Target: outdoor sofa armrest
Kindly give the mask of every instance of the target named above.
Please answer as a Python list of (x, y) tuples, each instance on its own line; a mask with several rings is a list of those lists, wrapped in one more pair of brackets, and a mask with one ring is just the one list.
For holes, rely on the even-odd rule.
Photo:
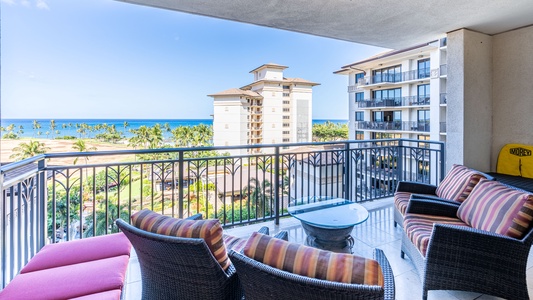
[(265, 226), (262, 227), (256, 232), (259, 233), (266, 235), (269, 235), (269, 228)]
[(437, 188), (435, 185), (426, 184), (417, 182), (407, 181), (400, 181), (397, 187), (396, 192), (407, 192), (419, 194), (426, 194), (435, 195), (435, 192)]
[(425, 199), (432, 200), (449, 203), (454, 204), (461, 204), (457, 201), (447, 199), (436, 196), (424, 194), (411, 194), (410, 199)]
[(450, 217), (457, 217), (457, 213), (460, 203), (430, 199), (423, 199), (411, 198), (407, 208), (406, 213), (410, 213), (430, 215)]
[(288, 241), (288, 232), (284, 230), (285, 231), (281, 231), (274, 235), (273, 237), (287, 241)]
[(198, 213), (199, 214), (196, 214), (186, 218), (186, 220), (202, 220), (202, 214)]
[[(434, 226), (428, 246), (426, 257), (426, 284), (433, 289), (449, 289), (445, 282), (453, 281), (455, 284), (454, 289), (470, 290), (475, 286), (472, 282), (472, 278), (478, 278), (482, 276), (486, 278), (494, 278), (494, 288), (503, 289), (512, 286), (527, 286), (525, 273), (531, 242), (531, 230), (523, 239), (517, 239), (469, 227), (438, 223)], [(508, 276), (502, 276), (502, 271), (504, 271)], [(488, 284), (482, 280), (481, 285)]]

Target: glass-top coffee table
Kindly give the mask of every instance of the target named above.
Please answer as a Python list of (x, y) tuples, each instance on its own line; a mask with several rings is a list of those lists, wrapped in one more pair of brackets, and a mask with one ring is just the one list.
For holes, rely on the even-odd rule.
[(310, 197), (306, 198), (298, 199), (292, 206), (288, 207), (288, 212), (294, 217), (301, 221), (302, 227), (307, 235), (306, 244), (318, 248), (339, 252), (352, 252), (352, 248), (354, 244), (354, 240), (351, 233), (355, 225), (363, 223), (368, 219), (369, 213), (363, 206), (341, 198), (327, 199), (323, 200), (319, 198)]

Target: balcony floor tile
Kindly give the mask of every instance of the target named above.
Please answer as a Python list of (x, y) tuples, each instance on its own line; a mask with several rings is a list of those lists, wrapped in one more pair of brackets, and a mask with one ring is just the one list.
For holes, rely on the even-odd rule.
[[(404, 259), (400, 258), (401, 236), (401, 228), (393, 226), (393, 198), (387, 198), (362, 204), (370, 211), (369, 219), (364, 223), (356, 226), (352, 234), (355, 240), (353, 250), (355, 254), (367, 257), (372, 257), (373, 248), (381, 248), (385, 253), (395, 274), (396, 294), (396, 299), (401, 300), (422, 299), (421, 283), (414, 267), (408, 257)], [(271, 236), (282, 230), (288, 231), (290, 242), (304, 243), (306, 236), (298, 220), (290, 217), (280, 219), (280, 224), (276, 225), (272, 221), (224, 230), (229, 234), (240, 237), (246, 237), (263, 226), (269, 227)], [(141, 299), (141, 280), (139, 264), (136, 256), (133, 250), (131, 257), (124, 300), (134, 300)], [(469, 292), (455, 291), (429, 291), (428, 300), (492, 300), (501, 298)], [(533, 296), (533, 263), (532, 254), (530, 254), (527, 273), (529, 292)]]

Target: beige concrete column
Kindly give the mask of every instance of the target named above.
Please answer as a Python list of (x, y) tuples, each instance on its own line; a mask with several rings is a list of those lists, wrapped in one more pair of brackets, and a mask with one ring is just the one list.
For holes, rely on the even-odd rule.
[(447, 93), (447, 129), (446, 158), (448, 171), (452, 164), (463, 164), (482, 171), (489, 171), (491, 167), (492, 117), (492, 37), (487, 35), (463, 29), (448, 33), (447, 62), (448, 66)]

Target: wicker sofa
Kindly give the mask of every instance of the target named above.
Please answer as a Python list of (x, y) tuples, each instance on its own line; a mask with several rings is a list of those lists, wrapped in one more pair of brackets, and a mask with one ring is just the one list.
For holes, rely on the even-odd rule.
[(461, 165), (453, 165), (451, 169), (438, 186), (434, 185), (416, 182), (404, 181), (399, 182), (394, 197), (394, 224), (395, 228), (399, 223), (402, 227), (405, 214), (410, 198), (420, 198), (431, 199), (449, 202), (457, 206), (468, 197), (469, 193), (482, 178), (493, 180), (492, 176)]
[(476, 186), (465, 201), (459, 205), (444, 201), (428, 199), (411, 199), (405, 215), (401, 255), (403, 259), (405, 254), (413, 261), (421, 280), (423, 291), (423, 299), (427, 299), (428, 290), (459, 290), (477, 292), (510, 299), (529, 299), (526, 280), (526, 267), (528, 256), (533, 240), (532, 228), (533, 212), (533, 196), (526, 191), (520, 190), (495, 181), (482, 179)]

